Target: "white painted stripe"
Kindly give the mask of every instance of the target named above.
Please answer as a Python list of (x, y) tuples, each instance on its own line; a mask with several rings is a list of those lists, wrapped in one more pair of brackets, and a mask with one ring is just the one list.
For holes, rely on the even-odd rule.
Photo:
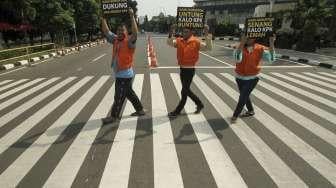
[(261, 80), (258, 84), (263, 87), (275, 94), (289, 101), (290, 101), (296, 105), (297, 105), (323, 118), (331, 123), (336, 125), (336, 115), (328, 112), (322, 109), (303, 100), (286, 92), (275, 87), (262, 81)]
[(335, 93), (334, 93), (330, 91), (316, 86), (300, 80), (295, 79), (291, 77), (278, 73), (271, 73), (271, 74), (276, 76), (290, 81), (305, 87), (312, 90), (316, 91), (323, 94), (328, 95), (332, 97), (335, 97)]
[[(331, 89), (332, 89), (336, 90), (336, 85), (331, 84), (315, 79), (305, 76), (295, 73), (287, 73), (289, 74), (296, 77), (306, 80), (319, 85), (327, 87)], [(333, 95), (336, 96), (336, 93)]]
[(307, 72), (303, 73), (305, 74), (316, 78), (323, 80), (331, 82), (335, 84), (336, 84), (336, 80), (334, 79), (329, 78), (319, 75)]
[[(98, 133), (102, 125), (101, 118), (106, 117), (112, 105), (113, 100), (111, 98), (114, 94), (114, 84), (108, 91), (88, 121), (84, 126), (65, 154), (62, 159), (47, 180), (43, 187), (56, 187), (54, 188), (63, 187), (71, 187), (72, 184), (81, 166), (84, 161), (86, 156)], [(92, 160), (94, 157), (92, 155)]]
[[(215, 180), (218, 187), (236, 187), (234, 188), (243, 187), (247, 187), (239, 172), (232, 161), (222, 145), (218, 139), (216, 135), (210, 126), (207, 120), (202, 113), (198, 114), (187, 114), (195, 134), (196, 135), (200, 145), (209, 167)], [(171, 74), (172, 79), (178, 94), (180, 95), (180, 92), (182, 87), (179, 78), (178, 74)], [(187, 112), (194, 111), (194, 105), (190, 103), (190, 99), (186, 104), (185, 109)], [(212, 137), (214, 139), (208, 139)]]
[[(285, 68), (283, 69), (294, 68), (308, 68), (304, 66), (279, 66), (273, 65), (275, 66), (261, 66), (261, 68), (268, 69), (280, 69)], [(194, 68), (199, 69), (235, 69), (235, 67), (219, 66), (197, 66)], [(178, 66), (161, 66), (159, 67), (155, 67), (151, 69), (180, 69), (180, 67)]]
[[(258, 98), (264, 101), (269, 105), (298, 124), (302, 127), (310, 131), (317, 136), (324, 140), (328, 143), (335, 147), (336, 145), (336, 135), (330, 131), (322, 127), (316, 123), (297, 112), (279, 102), (275, 100), (271, 97), (263, 93), (258, 90), (254, 90), (252, 94), (256, 96)], [(226, 78), (233, 82), (235, 82), (235, 78), (233, 76), (226, 73), (227, 74), (220, 74), (222, 75)]]
[[(136, 131), (137, 123), (137, 117), (128, 117), (121, 120), (109, 155), (99, 187), (103, 187), (110, 188), (112, 184), (114, 188), (123, 188), (128, 186), (130, 169), (131, 167), (132, 156), (134, 144), (134, 140)], [(138, 75), (135, 76), (133, 87), (135, 87), (134, 91), (140, 98), (141, 96), (144, 75)], [(127, 101), (123, 114), (124, 116), (129, 114), (133, 112), (133, 107), (131, 103)]]
[(280, 85), (287, 88), (287, 89), (291, 89), (290, 90), (305, 96), (311, 99), (328, 106), (332, 108), (336, 109), (336, 102), (334, 102), (325, 98), (307, 91), (295, 86), (289, 84), (285, 82), (268, 75), (264, 74), (260, 74), (260, 76), (272, 82)]
[[(258, 106), (254, 106), (255, 114), (254, 118), (256, 118), (263, 126), (269, 130), (275, 135), (284, 143), (290, 148), (299, 156), (308, 163), (320, 173), (331, 181), (335, 183), (335, 178), (331, 172), (335, 171), (336, 166), (329, 160), (324, 156), (312, 147), (306, 143), (299, 137), (289, 130), (283, 125), (273, 118), (268, 114), (260, 108)], [(222, 81), (217, 78), (213, 79), (209, 78), (233, 99), (238, 102), (239, 93), (226, 84)], [(303, 187), (304, 183), (300, 181), (296, 182), (301, 184), (290, 184), (293, 182), (287, 181), (289, 179), (283, 179), (283, 186), (288, 182), (287, 187)], [(216, 102), (212, 104), (217, 104)]]
[(155, 133), (153, 136), (153, 142), (154, 164), (154, 187), (160, 188), (169, 185), (169, 187), (175, 187), (173, 188), (183, 187), (183, 181), (180, 169), (177, 155), (174, 142), (174, 138), (172, 133), (170, 121), (167, 115), (168, 113), (165, 100), (161, 82), (158, 74), (150, 74), (151, 82), (152, 108), (153, 132)]
[(2, 153), (9, 147), (13, 144), (28, 131), (32, 128), (54, 110), (79, 89), (93, 77), (86, 77), (67, 90), (61, 95), (35, 113), (35, 114), (31, 116), (0, 139), (0, 154)]
[[(0, 117), (0, 127), (1, 127), (21, 114), (44, 99), (49, 96), (69, 82), (75, 78), (70, 78), (55, 86), (43, 93), (26, 102), (19, 107), (4, 115)], [(60, 78), (54, 78), (50, 80), (27, 91), (15, 97), (8, 100), (1, 104), (0, 109), (3, 109), (13, 104), (31, 94), (58, 80)]]
[(95, 62), (102, 58), (103, 57), (107, 55), (105, 53), (96, 58), (91, 61), (91, 62)]
[(209, 58), (221, 63), (224, 64), (228, 65), (229, 67), (233, 67), (233, 65), (231, 65), (231, 64), (218, 59), (203, 52), (201, 52), (199, 53)]
[(18, 81), (17, 81), (2, 87), (0, 87), (0, 91), (2, 91), (15, 86), (27, 81), (29, 79), (22, 79)]
[[(307, 187), (303, 181), (294, 173), (270, 147), (242, 120), (238, 119), (237, 123), (230, 127), (234, 132), (240, 139), (246, 147), (273, 180), (276, 183), (277, 187), (286, 187), (290, 186), (295, 187)], [(200, 89), (217, 111), (228, 124), (230, 124), (230, 120), (229, 117), (232, 117), (233, 111), (212, 89), (203, 81), (196, 75), (195, 80), (196, 86)], [(223, 90), (223, 91), (228, 93), (231, 97), (235, 96), (235, 100), (237, 101), (237, 97), (239, 94), (229, 87), (219, 79), (212, 74), (205, 74), (208, 78)]]
[[(103, 76), (82, 96), (55, 121), (39, 138), (14, 161), (0, 176), (0, 182), (4, 182), (5, 185), (1, 187), (12, 186), (16, 186), (21, 180), (29, 171), (47, 151), (51, 145), (55, 142), (60, 135), (75, 118), (86, 105), (95, 95), (109, 77)], [(60, 184), (62, 182), (57, 182)]]
[(0, 81), (0, 86), (3, 85), (4, 85), (12, 81), (13, 80), (5, 80), (1, 82)]
[(319, 72), (319, 74), (321, 74), (334, 78), (336, 78), (336, 74), (332, 74), (325, 72)]
[(27, 83), (25, 83), (25, 84), (15, 88), (15, 89), (10, 90), (2, 94), (0, 94), (0, 100), (11, 95), (16, 93), (22, 90), (35, 84), (43, 80), (45, 80), (45, 78), (40, 78), (36, 79)]

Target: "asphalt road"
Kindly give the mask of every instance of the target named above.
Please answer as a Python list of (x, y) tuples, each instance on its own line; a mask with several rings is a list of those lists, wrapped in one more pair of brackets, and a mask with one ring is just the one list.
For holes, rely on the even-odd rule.
[(139, 118), (129, 117), (133, 110), (129, 102), (125, 104), (122, 120), (118, 123), (102, 126), (101, 119), (108, 114), (113, 102), (114, 88), (114, 78), (110, 67), (111, 57), (111, 46), (106, 44), (63, 57), (55, 58), (28, 68), (22, 68), (0, 73), (0, 188), (15, 187), (126, 187), (170, 187), (206, 188), (219, 187), (254, 187), (258, 188), (285, 187), (336, 187), (336, 75), (334, 71), (278, 59), (273, 65), (264, 63), (260, 81), (257, 88), (253, 93), (256, 116), (238, 120), (237, 124), (230, 125), (229, 120), (238, 98), (237, 88), (234, 82), (234, 62), (232, 58), (232, 50), (224, 47), (226, 41), (216, 41), (213, 51), (202, 53), (192, 88), (206, 105), (201, 115), (194, 115), (195, 106), (189, 100), (182, 116), (171, 120), (165, 115), (176, 107), (180, 92), (179, 69), (176, 64), (176, 50), (168, 47), (163, 36), (153, 36), (154, 44), (159, 64), (158, 68), (150, 69), (148, 63), (145, 35), (138, 39), (135, 60), (136, 74), (133, 86), (148, 112), (146, 116)]

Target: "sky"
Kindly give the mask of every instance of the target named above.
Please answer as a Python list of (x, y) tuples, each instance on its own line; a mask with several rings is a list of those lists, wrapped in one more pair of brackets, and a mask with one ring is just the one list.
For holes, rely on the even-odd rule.
[(176, 11), (178, 6), (187, 6), (185, 7), (193, 6), (194, 4), (193, 0), (137, 0), (138, 6), (138, 16), (141, 16), (148, 15), (149, 17), (150, 18), (157, 15), (161, 12), (162, 12), (168, 15), (176, 15)]

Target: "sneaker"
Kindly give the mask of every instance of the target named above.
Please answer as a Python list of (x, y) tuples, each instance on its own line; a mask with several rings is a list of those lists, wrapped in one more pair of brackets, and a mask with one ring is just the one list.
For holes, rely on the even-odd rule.
[(202, 111), (202, 110), (204, 107), (204, 105), (202, 104), (198, 106), (197, 107), (195, 112), (193, 113), (198, 114)]
[(244, 113), (239, 116), (243, 118), (245, 117), (255, 116), (253, 115), (255, 115), (254, 111), (248, 111)]
[(111, 117), (107, 117), (102, 119), (103, 125), (110, 124), (116, 121), (117, 119), (113, 117), (109, 116)]
[(232, 117), (231, 120), (231, 124), (235, 124), (237, 121), (237, 117)]
[(131, 116), (144, 116), (146, 114), (144, 110), (140, 110), (142, 111), (137, 111), (131, 114)]
[(168, 113), (168, 117), (172, 117), (173, 118), (178, 116), (179, 115), (181, 114), (178, 112), (173, 111), (173, 112)]

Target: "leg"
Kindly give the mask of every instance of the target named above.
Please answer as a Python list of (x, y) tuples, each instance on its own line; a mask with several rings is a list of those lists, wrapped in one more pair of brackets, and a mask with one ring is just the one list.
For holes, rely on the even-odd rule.
[(188, 97), (190, 97), (197, 106), (199, 108), (203, 108), (204, 105), (203, 104), (199, 98), (193, 93), (195, 92), (192, 92), (190, 88), (193, 78), (195, 74), (195, 69), (190, 69), (192, 70), (189, 70), (186, 82), (185, 84), (186, 84), (187, 93)]
[(174, 111), (177, 114), (179, 114), (182, 110), (184, 107), (185, 106), (188, 94), (188, 90), (187, 88), (188, 82), (188, 78), (186, 73), (187, 73), (185, 69), (181, 68), (180, 77), (182, 86), (181, 95), (181, 99), (178, 105)]
[[(233, 115), (233, 117), (238, 117), (241, 112), (242, 111), (244, 106), (246, 105), (250, 95), (252, 91), (255, 87), (259, 79), (257, 77), (256, 79), (250, 80), (243, 80), (237, 79), (237, 83), (239, 88), (241, 88), (240, 93), (239, 100), (237, 106)], [(252, 104), (250, 103), (251, 106), (248, 107), (251, 109)], [(253, 110), (253, 107), (252, 108)]]
[(132, 104), (136, 111), (136, 112), (140, 112), (143, 111), (143, 107), (140, 100), (134, 91), (132, 87), (133, 81), (134, 80), (131, 79), (127, 80), (127, 92), (126, 96), (127, 98)]
[(115, 118), (119, 118), (124, 102), (126, 98), (127, 90), (127, 84), (125, 80), (121, 78), (117, 78), (116, 81), (115, 88), (115, 92), (114, 101), (111, 112), (111, 116)]

